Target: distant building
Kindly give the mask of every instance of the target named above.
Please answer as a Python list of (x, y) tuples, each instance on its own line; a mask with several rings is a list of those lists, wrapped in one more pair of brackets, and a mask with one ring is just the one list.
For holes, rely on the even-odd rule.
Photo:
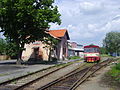
[(75, 42), (69, 42), (69, 49), (68, 47), (69, 53), (68, 51), (69, 57), (72, 56), (78, 56), (83, 57), (83, 51), (84, 53), (83, 45), (78, 44)]
[(77, 43), (75, 42), (70, 42), (71, 48), (77, 48)]
[[(69, 37), (68, 31), (65, 29), (62, 29), (58, 30), (49, 30), (48, 33), (54, 38), (60, 39), (59, 40), (58, 44), (57, 44), (55, 49), (54, 51), (54, 55), (51, 56), (54, 57), (60, 60), (63, 60), (67, 58), (68, 56), (68, 45), (67, 40), (71, 39)], [(48, 60), (49, 56), (49, 52), (50, 52), (49, 48), (45, 48), (46, 44), (44, 44), (40, 41), (36, 41), (36, 42), (28, 44), (25, 45), (26, 50), (24, 51), (23, 51), (22, 55), (22, 59), (24, 60), (33, 59)]]

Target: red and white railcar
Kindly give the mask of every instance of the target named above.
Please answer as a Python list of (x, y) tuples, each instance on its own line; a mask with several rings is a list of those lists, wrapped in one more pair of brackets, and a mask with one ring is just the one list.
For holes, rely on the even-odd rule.
[(100, 60), (100, 47), (96, 45), (87, 45), (89, 46), (84, 46), (84, 60), (87, 62), (99, 62)]

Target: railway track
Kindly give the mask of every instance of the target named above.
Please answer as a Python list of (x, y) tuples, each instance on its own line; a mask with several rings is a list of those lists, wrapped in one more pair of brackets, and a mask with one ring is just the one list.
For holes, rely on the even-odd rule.
[(74, 63), (70, 63), (70, 64), (62, 66), (54, 67), (41, 71), (41, 70), (30, 74), (26, 75), (16, 78), (6, 81), (2, 83), (0, 83), (0, 90), (17, 90), (22, 87), (26, 86), (28, 84), (36, 81), (37, 80), (47, 76), (51, 74), (64, 68), (68, 66), (73, 64)]
[(74, 90), (81, 84), (89, 77), (97, 71), (108, 64), (113, 60), (109, 59), (107, 60), (102, 62), (94, 65), (88, 68), (88, 67), (81, 70), (77, 70), (73, 72), (71, 72), (71, 73), (56, 80), (50, 83), (49, 83), (46, 85), (37, 89), (38, 90)]
[[(90, 67), (83, 68), (79, 67), (71, 72), (53, 81), (52, 81), (49, 83), (43, 86), (38, 86), (40, 87), (36, 86), (39, 85), (39, 84), (43, 78), (47, 77), (51, 74), (55, 73), (55, 72), (60, 70), (61, 69), (66, 67), (70, 65), (60, 67), (58, 68), (53, 69), (52, 67), (52, 71), (48, 72), (50, 71), (45, 71), (48, 73), (44, 73), (36, 72), (38, 73), (34, 75), (36, 76), (32, 75), (24, 76), (20, 78), (0, 84), (0, 90), (37, 90), (35, 89), (40, 90), (75, 90), (75, 88), (76, 88), (89, 77), (98, 70), (104, 66), (111, 62), (111, 60), (108, 60), (104, 61), (98, 64), (96, 64)], [(26, 81), (28, 82), (23, 82)]]
[[(79, 86), (79, 83), (81, 83), (86, 80), (85, 76), (86, 77), (88, 78), (92, 72), (96, 70), (96, 71), (102, 67), (110, 62), (107, 62), (110, 60), (106, 60), (106, 61), (101, 62), (103, 63), (93, 65), (92, 67), (85, 67), (87, 66), (80, 68), (82, 67), (79, 67), (71, 72), (67, 74), (66, 75), (59, 78), (49, 83), (44, 86), (40, 87), (39, 84), (40, 83), (43, 81), (39, 78), (30, 82), (25, 84), (25, 85), (15, 88), (15, 90), (37, 90), (35, 89), (42, 90), (74, 90), (75, 88), (75, 87)], [(46, 78), (45, 80), (47, 80)], [(96, 69), (97, 67), (97, 70)]]

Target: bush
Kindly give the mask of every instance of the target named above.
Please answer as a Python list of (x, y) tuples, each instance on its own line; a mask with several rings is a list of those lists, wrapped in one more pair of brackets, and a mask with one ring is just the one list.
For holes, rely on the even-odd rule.
[(115, 66), (117, 70), (120, 70), (120, 63), (119, 63)]

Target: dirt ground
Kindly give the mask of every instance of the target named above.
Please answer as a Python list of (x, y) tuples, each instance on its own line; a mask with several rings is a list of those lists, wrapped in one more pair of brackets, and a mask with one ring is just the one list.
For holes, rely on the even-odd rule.
[(120, 90), (120, 86), (119, 88), (120, 85), (115, 84), (111, 83), (110, 79), (111, 80), (107, 75), (106, 77), (106, 72), (109, 72), (107, 71), (111, 69), (110, 66), (106, 66), (108, 67), (104, 68), (97, 72), (92, 76), (85, 82), (76, 89), (77, 90)]

